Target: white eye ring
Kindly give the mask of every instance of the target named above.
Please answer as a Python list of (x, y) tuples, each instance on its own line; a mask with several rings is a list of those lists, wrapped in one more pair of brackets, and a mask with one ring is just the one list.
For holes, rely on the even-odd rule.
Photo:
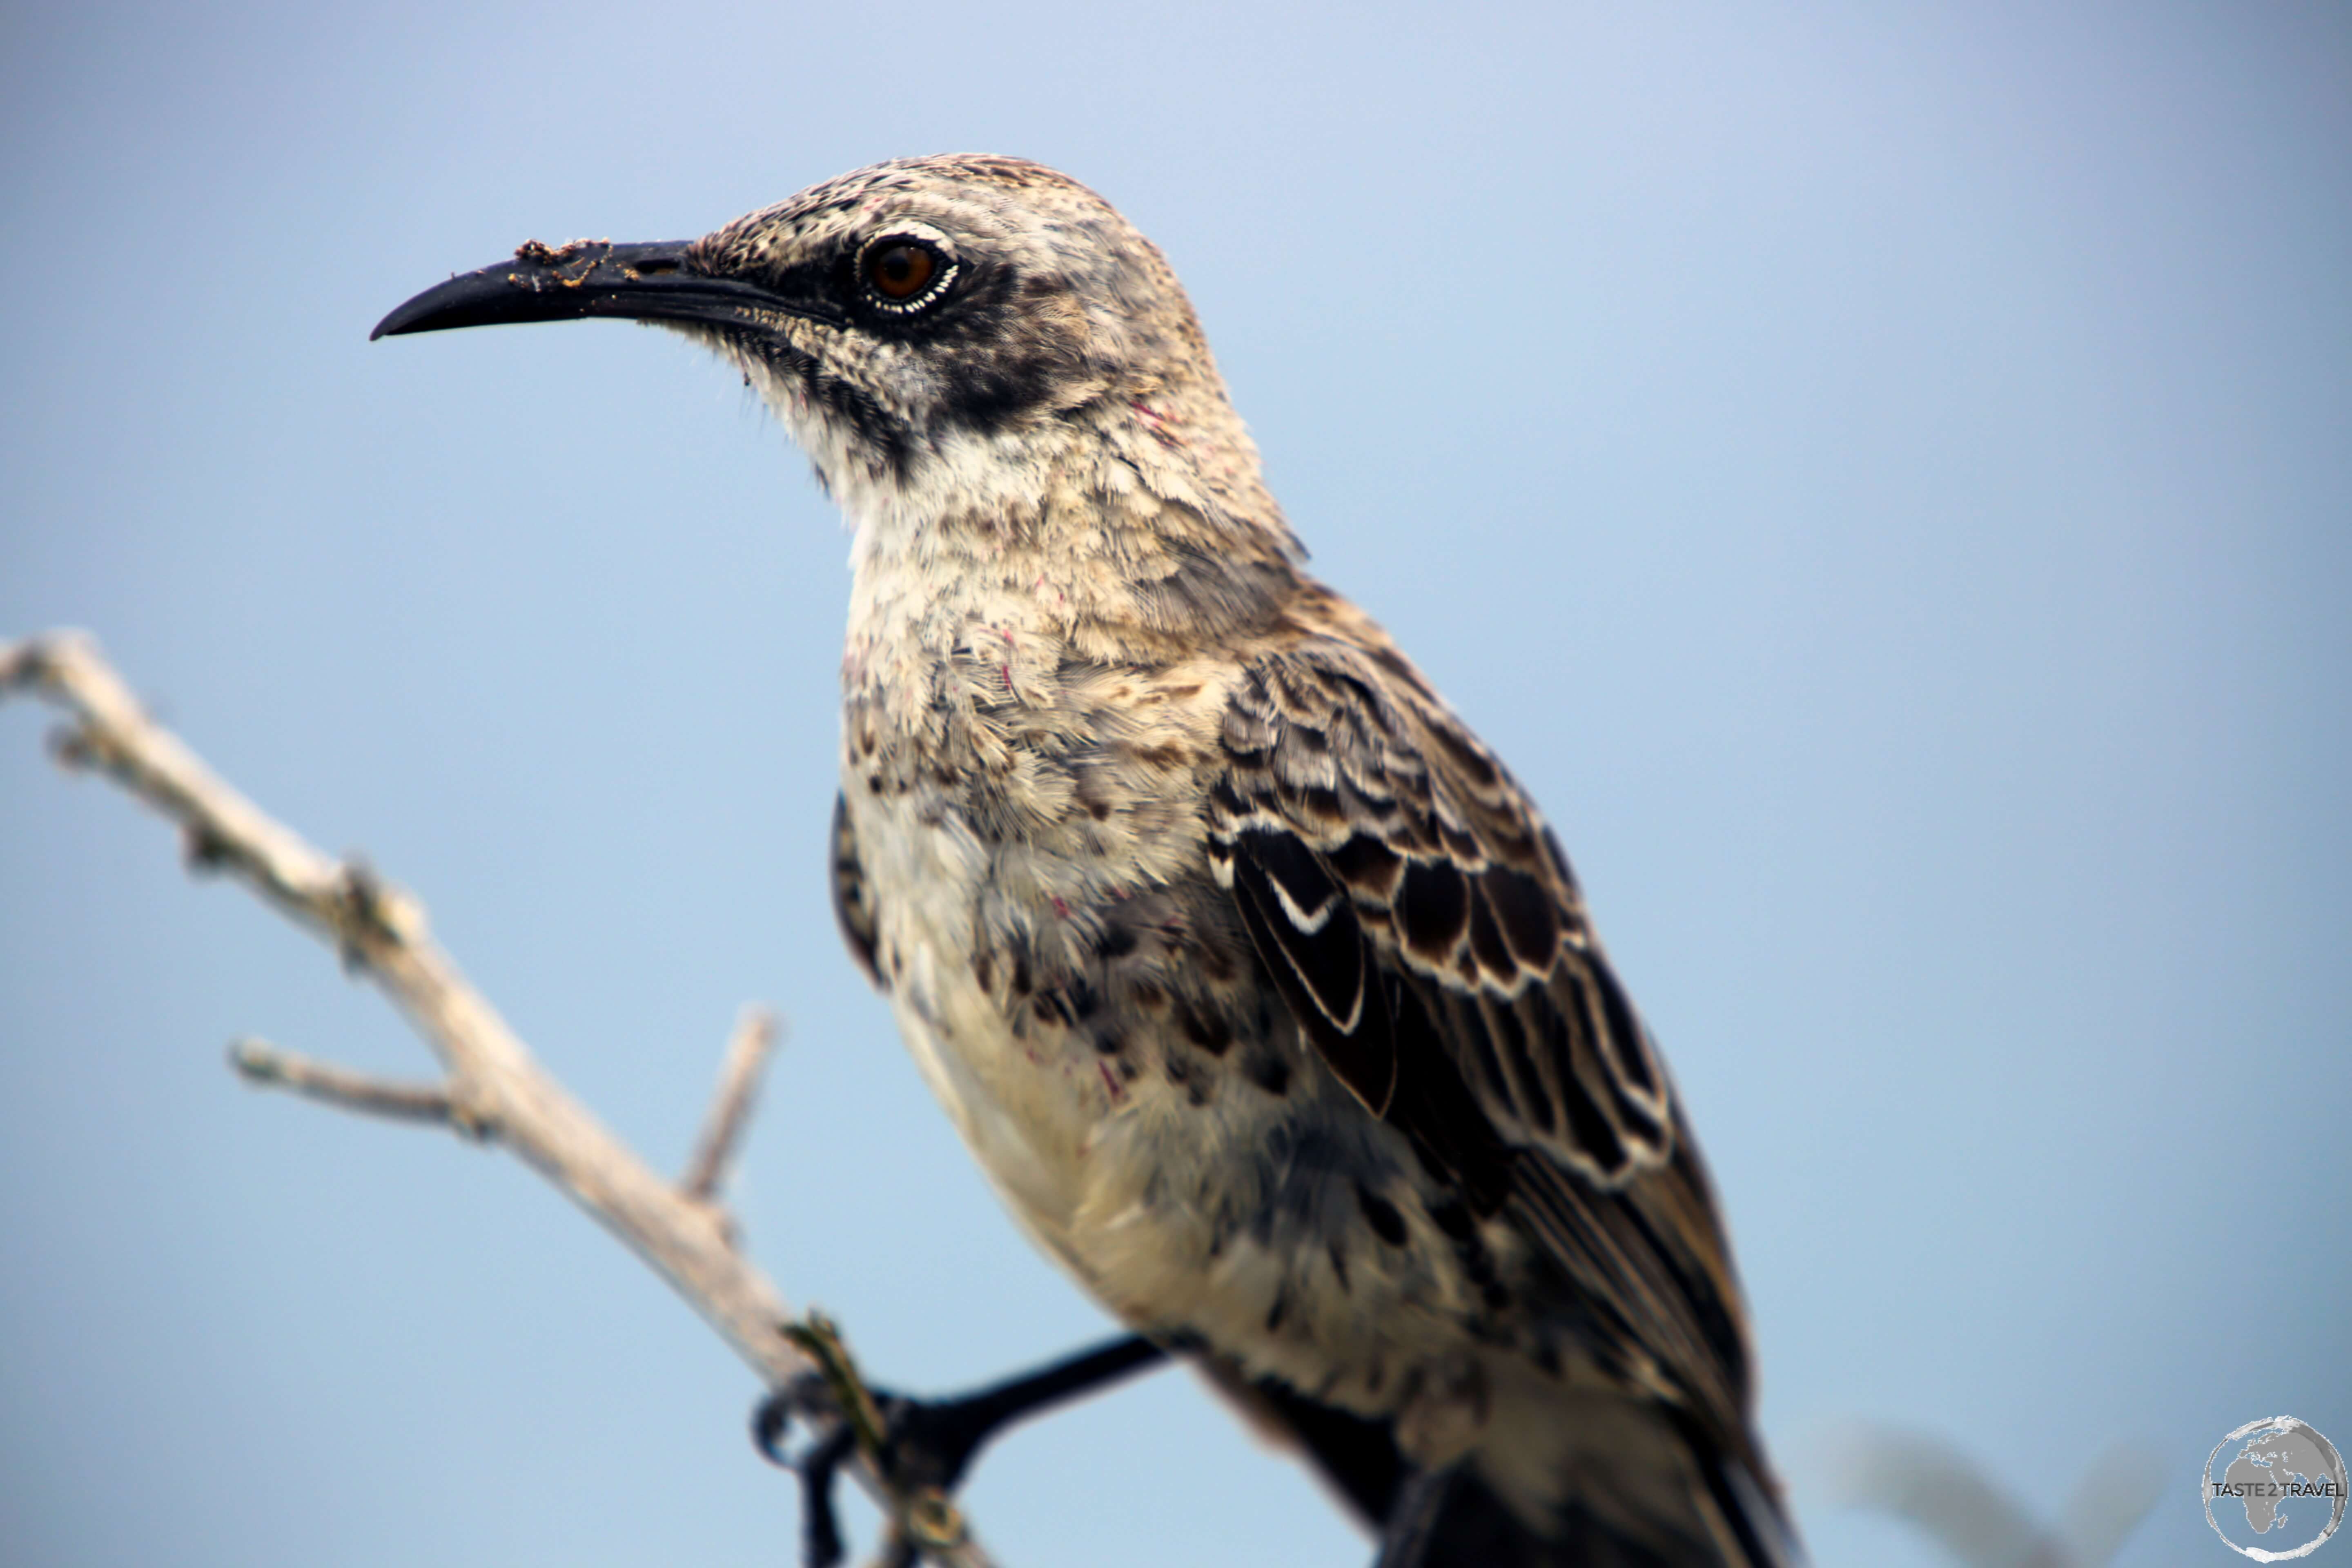
[[(958, 275), (959, 264), (941, 240), (921, 232), (894, 230), (869, 240), (859, 252), (856, 266), (860, 294), (870, 308), (888, 315), (906, 317), (927, 308), (941, 298)], [(892, 291), (900, 279), (888, 275), (893, 267), (907, 271), (904, 294)]]

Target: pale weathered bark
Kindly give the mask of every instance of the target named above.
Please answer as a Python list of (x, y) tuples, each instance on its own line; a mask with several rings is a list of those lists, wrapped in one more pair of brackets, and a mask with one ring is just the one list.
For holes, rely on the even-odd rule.
[[(747, 1011), (728, 1049), (713, 1104), (687, 1173), (675, 1184), (657, 1175), (557, 1084), (430, 936), (422, 904), (360, 863), (326, 857), (221, 780), (176, 736), (152, 721), (86, 635), (61, 632), (0, 646), (0, 698), (20, 692), (43, 698), (69, 716), (55, 751), (67, 764), (102, 772), (181, 827), (191, 867), (229, 874), (334, 946), (346, 965), (372, 979), (423, 1035), (445, 1069), (441, 1083), (384, 1081), (247, 1039), (232, 1047), (231, 1062), (249, 1081), (286, 1088), (350, 1110), (437, 1123), (508, 1148), (547, 1177), (669, 1281), (771, 1387), (784, 1387), (820, 1369), (789, 1332), (793, 1318), (780, 1291), (741, 1252), (719, 1194), (778, 1029), (768, 1014)], [(895, 1497), (862, 1454), (851, 1469), (894, 1519), (895, 1531), (939, 1564), (986, 1568), (991, 1561), (955, 1510), (938, 1499)], [(817, 1398), (796, 1407), (821, 1429), (840, 1420)]]

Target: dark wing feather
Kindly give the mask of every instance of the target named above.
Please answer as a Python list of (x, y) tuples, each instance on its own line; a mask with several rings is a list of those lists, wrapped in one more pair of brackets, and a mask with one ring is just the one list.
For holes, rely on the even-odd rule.
[(1252, 827), (1237, 834), (1231, 860), (1233, 887), (1248, 927), (1286, 1000), (1328, 1064), (1377, 1114), (1384, 1113), (1395, 1090), (1396, 1067), (1386, 1008), (1372, 988), (1375, 961), (1370, 942), (1349, 906), (1348, 895), (1296, 836)]
[(830, 837), (829, 881), (833, 905), (845, 942), (871, 983), (878, 989), (887, 990), (877, 965), (875, 914), (845, 798), (837, 794)]
[(1225, 772), (1208, 797), (1211, 861), (1307, 1039), (1368, 1109), (1408, 1132), (1430, 1169), (1482, 1215), (1507, 1208), (1569, 1281), (1558, 1311), (1582, 1321), (1592, 1352), (1626, 1378), (1685, 1405), (1737, 1450), (1746, 1448), (1747, 1358), (1738, 1295), (1706, 1177), (1681, 1124), (1657, 1050), (1595, 939), (1566, 858), (1515, 782), (1392, 650), (1335, 637), (1311, 639), (1249, 665), (1224, 717)]

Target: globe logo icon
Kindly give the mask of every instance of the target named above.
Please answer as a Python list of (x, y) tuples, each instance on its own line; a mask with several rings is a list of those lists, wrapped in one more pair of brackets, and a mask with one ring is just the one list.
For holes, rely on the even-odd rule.
[(2260, 1563), (2284, 1562), (2306, 1556), (2335, 1533), (2345, 1515), (2348, 1489), (2344, 1458), (2327, 1439), (2303, 1421), (2284, 1415), (2251, 1422), (2228, 1435), (2214, 1449), (2205, 1467), (2203, 1498), (2208, 1521), (2225, 1543), (2242, 1555)]

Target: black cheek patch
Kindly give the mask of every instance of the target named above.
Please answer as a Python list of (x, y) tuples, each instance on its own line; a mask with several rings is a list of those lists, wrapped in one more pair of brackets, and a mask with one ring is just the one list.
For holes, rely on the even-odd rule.
[(982, 435), (992, 434), (1026, 416), (1051, 401), (1060, 379), (1055, 361), (1044, 356), (945, 365), (946, 385), (941, 409), (950, 421)]

